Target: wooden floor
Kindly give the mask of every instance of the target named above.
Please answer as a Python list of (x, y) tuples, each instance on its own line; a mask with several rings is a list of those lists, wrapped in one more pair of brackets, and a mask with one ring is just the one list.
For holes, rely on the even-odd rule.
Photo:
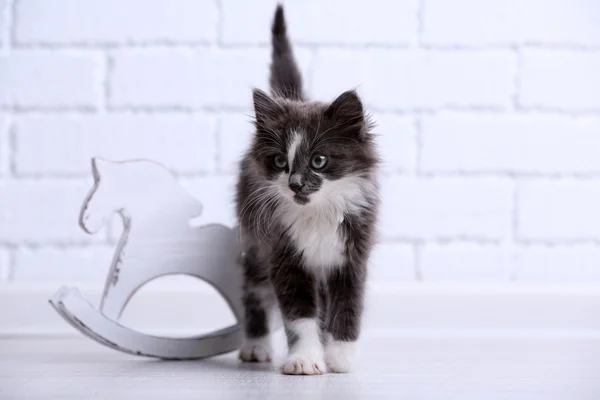
[[(561, 400), (600, 399), (600, 338), (592, 336), (571, 337), (567, 336), (538, 337), (534, 335), (517, 337), (471, 336), (442, 337), (399, 335), (366, 335), (362, 342), (360, 358), (355, 371), (349, 374), (314, 377), (281, 376), (271, 365), (239, 364), (234, 354), (193, 362), (166, 362), (126, 356), (82, 338), (60, 339), (0, 339), (0, 399), (232, 399), (328, 399), (454, 399), (467, 400), (518, 399)], [(279, 353), (286, 351), (279, 346)]]

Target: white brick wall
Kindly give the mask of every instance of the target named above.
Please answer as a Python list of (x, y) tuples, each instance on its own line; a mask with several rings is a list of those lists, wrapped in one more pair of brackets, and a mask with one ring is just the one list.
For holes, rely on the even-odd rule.
[(19, 177), (70, 176), (86, 177), (90, 171), (90, 157), (97, 156), (108, 158), (125, 159), (133, 155), (153, 159), (159, 159), (168, 167), (180, 173), (189, 174), (214, 172), (217, 153), (215, 129), (215, 117), (208, 115), (174, 114), (133, 114), (52, 115), (23, 115), (16, 118), (13, 125), (13, 142), (16, 149), (13, 159), (14, 174)]
[(423, 39), (426, 44), (470, 46), (532, 44), (548, 45), (561, 44), (577, 47), (600, 45), (600, 32), (598, 3), (594, 0), (452, 0), (425, 0), (423, 17), (424, 33)]
[[(418, 36), (418, 0), (403, 0), (393, 4), (388, 0), (371, 0), (368, 7), (362, 1), (332, 0), (325, 2), (318, 0), (286, 1), (285, 6), (289, 30), (295, 42), (310, 45), (346, 46), (367, 45), (404, 45), (416, 43)], [(274, 10), (278, 0), (257, 0), (250, 2), (238, 0), (222, 0), (223, 12), (222, 43), (240, 45), (266, 44), (270, 43), (270, 32), (268, 28), (271, 24), (272, 14), (264, 10)]]
[[(109, 107), (117, 109), (141, 107), (155, 109), (200, 109), (209, 108), (213, 110), (232, 108), (245, 109), (250, 105), (250, 89), (253, 85), (262, 87), (267, 80), (266, 69), (270, 54), (268, 49), (246, 49), (178, 48), (176, 49), (132, 49), (115, 51), (112, 57), (112, 71), (108, 79), (109, 89)], [(307, 63), (306, 52), (298, 51), (299, 64), (304, 67)]]
[[(600, 2), (592, 0), (376, 0), (368, 6), (361, 0), (286, 1), (286, 13), (309, 95), (325, 101), (350, 88), (358, 88), (378, 125), (376, 132), (384, 161), (381, 242), (372, 258), (371, 278), (377, 281), (474, 282), (600, 282)], [(101, 285), (119, 229), (118, 223), (94, 236), (85, 235), (76, 224), (79, 207), (90, 186), (89, 158), (94, 155), (116, 158), (148, 157), (167, 164), (206, 206), (202, 221), (233, 222), (232, 199), (236, 163), (250, 138), (251, 86), (266, 88), (269, 57), (269, 29), (276, 0), (177, 0), (169, 2), (154, 0), (0, 0), (0, 279), (15, 282), (95, 282)]]
[[(597, 94), (600, 90), (600, 77), (597, 73), (600, 69), (600, 53), (574, 53), (563, 50), (559, 51), (546, 49), (540, 50), (524, 50), (522, 61), (522, 74), (520, 78), (521, 90), (519, 94), (519, 104), (526, 109), (535, 109), (576, 111), (600, 111), (600, 98)], [(566, 75), (570, 79), (565, 79)]]
[(86, 2), (75, 0), (18, 0), (15, 7), (16, 22), (14, 32), (16, 43), (24, 46), (51, 45), (83, 45), (81, 46), (136, 44), (179, 44), (210, 43), (216, 39), (216, 29), (219, 17), (217, 2), (209, 0), (176, 0), (172, 6), (167, 6), (163, 0), (109, 0)]
[(96, 109), (101, 95), (101, 57), (99, 53), (83, 54), (43, 50), (33, 51), (15, 50), (0, 59), (0, 107), (19, 109)]
[(508, 240), (511, 234), (511, 217), (513, 193), (513, 183), (506, 179), (486, 178), (463, 179), (458, 177), (448, 178), (421, 178), (393, 176), (383, 180), (383, 203), (381, 221), (381, 231), (384, 239), (430, 240), (446, 240), (457, 239), (481, 241), (497, 241)]
[(478, 115), (468, 114), (444, 114), (423, 117), (421, 124), (421, 170), (430, 174), (473, 173), (499, 173), (508, 172), (516, 174), (575, 174), (600, 173), (600, 118), (586, 117), (574, 119), (569, 116), (538, 114)]
[(573, 180), (569, 179), (551, 180), (544, 179), (532, 181), (526, 180), (520, 183), (517, 202), (517, 213), (518, 227), (516, 234), (524, 240), (536, 241), (540, 240), (577, 242), (582, 241), (597, 241), (600, 237), (600, 211), (597, 207), (600, 203), (600, 185), (593, 181), (587, 180)]
[[(365, 95), (369, 105), (375, 110), (410, 111), (434, 110), (441, 108), (482, 108), (505, 109), (510, 107), (517, 57), (513, 52), (501, 50), (464, 51), (429, 50), (417, 49), (371, 49), (333, 50), (328, 48), (318, 50), (314, 66), (312, 91), (317, 98), (332, 98), (344, 90), (360, 86), (360, 92)], [(341, 68), (345, 71), (339, 74)]]
[(90, 179), (81, 181), (48, 179), (39, 181), (26, 179), (21, 181), (13, 180), (0, 184), (0, 243), (15, 246), (22, 244), (45, 245), (78, 245), (93, 242), (101, 242), (106, 239), (99, 235), (92, 236), (84, 234), (78, 225), (79, 210), (82, 201), (89, 191), (91, 183)]
[(480, 245), (469, 243), (460, 243), (456, 244), (432, 244), (424, 246), (420, 252), (419, 264), (423, 280), (437, 282), (463, 282), (472, 283), (509, 282), (515, 261), (513, 253), (504, 247), (488, 245)]

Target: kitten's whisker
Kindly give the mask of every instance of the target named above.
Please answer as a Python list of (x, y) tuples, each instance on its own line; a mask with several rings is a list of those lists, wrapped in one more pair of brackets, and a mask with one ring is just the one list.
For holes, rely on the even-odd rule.
[(260, 208), (257, 217), (257, 224), (258, 228), (257, 235), (261, 241), (263, 239), (268, 240), (269, 238), (269, 229), (270, 222), (269, 218), (271, 213), (268, 213), (269, 209), (276, 206), (279, 200), (276, 196), (271, 196)]
[(242, 216), (247, 207), (248, 207), (256, 201), (258, 196), (262, 194), (266, 190), (270, 188), (267, 186), (258, 189), (251, 193), (245, 200), (242, 204), (239, 214)]
[(261, 204), (265, 199), (269, 197), (270, 193), (269, 192), (265, 193), (265, 190), (269, 190), (269, 186), (258, 190), (249, 195), (239, 213), (239, 218), (241, 221), (245, 220), (246, 214), (248, 212), (248, 219), (251, 220), (252, 215), (256, 212), (255, 208), (256, 204)]

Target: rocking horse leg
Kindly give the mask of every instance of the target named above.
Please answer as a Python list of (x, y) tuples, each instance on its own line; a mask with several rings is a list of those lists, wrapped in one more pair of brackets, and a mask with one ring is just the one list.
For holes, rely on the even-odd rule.
[(270, 362), (273, 357), (273, 351), (270, 334), (269, 319), (270, 314), (274, 307), (276, 301), (274, 293), (270, 285), (266, 269), (261, 263), (257, 255), (256, 248), (250, 248), (243, 261), (243, 265), (245, 277), (245, 283), (243, 289), (244, 323), (245, 340), (239, 354), (239, 358), (244, 361), (251, 362)]
[(146, 279), (145, 274), (138, 273), (137, 276), (123, 271), (116, 282), (107, 281), (100, 305), (100, 312), (108, 318), (114, 321), (118, 321), (129, 300), (140, 287), (145, 283)]

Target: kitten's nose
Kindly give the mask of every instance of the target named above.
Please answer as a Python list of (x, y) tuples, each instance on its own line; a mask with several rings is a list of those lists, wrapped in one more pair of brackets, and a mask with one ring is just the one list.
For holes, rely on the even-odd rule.
[(289, 183), (289, 187), (294, 193), (298, 193), (304, 186), (304, 184), (300, 181), (292, 181)]

